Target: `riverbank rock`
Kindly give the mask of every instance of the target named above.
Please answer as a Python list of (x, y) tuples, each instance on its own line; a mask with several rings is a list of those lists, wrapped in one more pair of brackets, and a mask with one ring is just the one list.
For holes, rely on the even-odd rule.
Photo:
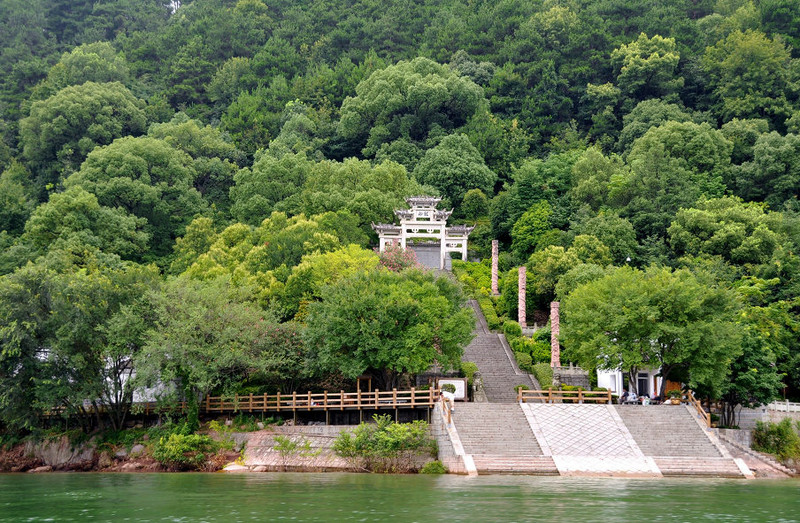
[(232, 473), (239, 472), (248, 472), (250, 471), (249, 467), (244, 466), (233, 463), (229, 463), (223, 470), (226, 472)]
[(26, 455), (31, 455), (40, 460), (46, 465), (53, 467), (54, 469), (82, 467), (85, 463), (95, 462), (95, 448), (93, 442), (91, 441), (85, 443), (73, 444), (68, 437), (64, 436), (52, 441), (28, 442), (25, 447), (25, 451)]
[(120, 468), (121, 471), (129, 472), (141, 470), (143, 468), (143, 464), (142, 464), (138, 462), (130, 462), (123, 464)]
[(28, 471), (28, 473), (42, 473), (51, 472), (53, 471), (53, 467), (48, 465), (43, 466), (37, 467)]

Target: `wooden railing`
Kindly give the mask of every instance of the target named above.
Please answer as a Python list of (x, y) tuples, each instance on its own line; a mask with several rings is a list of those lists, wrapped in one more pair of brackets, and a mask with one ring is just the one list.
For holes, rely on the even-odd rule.
[[(413, 388), (409, 390), (400, 390), (364, 392), (343, 392), (299, 393), (295, 392), (287, 394), (256, 394), (227, 396), (207, 396), (200, 405), (200, 413), (245, 412), (268, 412), (350, 410), (408, 408), (417, 408), (434, 407), (441, 395), (439, 389), (419, 390)], [(137, 411), (147, 414), (158, 412), (161, 408), (158, 403), (136, 403)], [(185, 401), (174, 407), (179, 410), (185, 409)]]
[(450, 424), (452, 419), (452, 414), (454, 406), (453, 401), (442, 394), (441, 399), (443, 413), (444, 417), (447, 424)]
[(705, 423), (707, 428), (711, 428), (711, 421), (710, 414), (705, 411), (702, 406), (701, 402), (693, 395), (693, 391), (689, 390), (686, 395), (686, 401), (690, 404), (694, 406), (698, 413)]
[(525, 390), (519, 389), (517, 397), (517, 402), (540, 401), (547, 403), (585, 403), (589, 402), (598, 403), (612, 403), (612, 395), (611, 391), (582, 391), (584, 390), (572, 391), (554, 390), (550, 389), (546, 390)]

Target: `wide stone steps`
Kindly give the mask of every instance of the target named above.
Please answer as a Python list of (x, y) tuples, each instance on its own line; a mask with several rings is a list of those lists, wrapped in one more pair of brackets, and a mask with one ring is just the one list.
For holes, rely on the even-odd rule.
[(718, 447), (714, 445), (697, 421), (695, 414), (684, 406), (672, 406), (664, 405), (654, 406), (620, 405), (615, 407), (637, 444), (644, 454), (650, 456), (663, 456), (709, 458), (723, 457)]
[(519, 457), (511, 457), (503, 455), (473, 455), (474, 462), (479, 474), (515, 474), (538, 475), (559, 475), (559, 472), (552, 457), (541, 456)]
[(732, 458), (707, 458), (685, 457), (665, 456), (659, 457), (657, 456), (652, 458), (664, 476), (696, 476), (719, 477), (742, 477), (742, 473)]
[(515, 404), (507, 405), (483, 403), (457, 404), (453, 417), (454, 423), (465, 452), (474, 455), (527, 456), (541, 456), (542, 452), (519, 405)]

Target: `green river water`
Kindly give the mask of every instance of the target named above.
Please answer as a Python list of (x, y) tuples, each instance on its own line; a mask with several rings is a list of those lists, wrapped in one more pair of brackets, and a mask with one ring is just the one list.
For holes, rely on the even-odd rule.
[(54, 474), (36, 475), (0, 475), (0, 521), (177, 521), (181, 522), (292, 521), (401, 521), (405, 522), (482, 521), (604, 521), (753, 521), (776, 522), (800, 521), (800, 481), (688, 479), (645, 480), (511, 476), (405, 476), (354, 474), (149, 474)]

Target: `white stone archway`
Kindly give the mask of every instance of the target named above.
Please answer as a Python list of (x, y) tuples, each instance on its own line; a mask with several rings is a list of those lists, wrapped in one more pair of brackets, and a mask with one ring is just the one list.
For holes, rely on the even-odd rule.
[(400, 221), (400, 225), (388, 224), (372, 224), (372, 228), (379, 234), (379, 251), (383, 252), (387, 245), (398, 243), (405, 249), (410, 238), (424, 238), (439, 240), (440, 244), (440, 269), (444, 271), (446, 257), (449, 252), (460, 252), (463, 260), (467, 260), (467, 252), (468, 238), (474, 227), (464, 225), (447, 227), (447, 221), (453, 211), (435, 209), (442, 199), (436, 197), (420, 196), (413, 196), (405, 199), (411, 209), (399, 209), (394, 211)]

